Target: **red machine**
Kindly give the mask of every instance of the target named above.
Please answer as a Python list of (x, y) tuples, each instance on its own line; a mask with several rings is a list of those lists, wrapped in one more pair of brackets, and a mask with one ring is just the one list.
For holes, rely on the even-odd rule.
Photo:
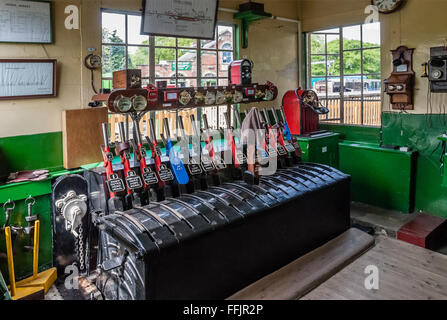
[(311, 90), (302, 90), (301, 87), (293, 91), (293, 90), (286, 92), (283, 98), (283, 109), (292, 135), (307, 135), (315, 133), (319, 130), (319, 116), (329, 113), (329, 109), (321, 105), (315, 92)]
[(232, 61), (229, 66), (229, 84), (234, 85), (244, 85), (252, 83), (252, 69), (253, 65), (251, 61), (245, 59), (241, 60)]

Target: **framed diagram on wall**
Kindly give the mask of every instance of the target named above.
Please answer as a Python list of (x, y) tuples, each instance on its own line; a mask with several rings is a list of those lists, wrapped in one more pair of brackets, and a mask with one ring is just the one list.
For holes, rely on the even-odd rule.
[(38, 43), (47, 44), (53, 42), (52, 31), (52, 10), (50, 1), (34, 1), (12, 0), (0, 0), (0, 43)]
[(6, 100), (34, 98), (56, 97), (56, 77), (57, 61), (53, 59), (44, 59), (40, 60), (26, 59), (0, 59), (0, 100)]
[(218, 0), (201, 0), (189, 1), (167, 0), (143, 0), (143, 8), (141, 34), (148, 35), (180, 37), (204, 39), (213, 40), (215, 31), (217, 16), (218, 4)]

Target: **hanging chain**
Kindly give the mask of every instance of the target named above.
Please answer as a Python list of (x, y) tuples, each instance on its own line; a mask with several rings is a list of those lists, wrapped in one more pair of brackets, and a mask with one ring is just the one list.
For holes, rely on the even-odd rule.
[(85, 268), (84, 251), (83, 230), (82, 223), (79, 227), (78, 232), (79, 236), (78, 237), (79, 246), (78, 244), (78, 256), (80, 265), (80, 269), (82, 272)]

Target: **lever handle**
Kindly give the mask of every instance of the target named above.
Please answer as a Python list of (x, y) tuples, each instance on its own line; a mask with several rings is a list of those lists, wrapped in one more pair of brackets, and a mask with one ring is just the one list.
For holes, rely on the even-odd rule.
[(202, 119), (203, 117), (204, 126), (205, 130), (209, 130), (209, 126), (207, 116), (206, 114), (203, 114)]
[(236, 125), (237, 123), (238, 128), (241, 128), (242, 121), (241, 120), (239, 112), (235, 107), (234, 110), (234, 114), (236, 121)]
[(195, 121), (195, 117), (192, 113), (190, 116), (190, 118), (191, 122), (195, 137), (196, 136), (200, 136), (199, 131), (196, 125)]
[(154, 119), (150, 118), (149, 122), (150, 128), (150, 138), (152, 141), (156, 141), (156, 137), (155, 128)]
[(121, 142), (126, 143), (124, 142), (128, 142), (127, 141), (124, 128), (124, 124), (123, 122), (119, 122), (119, 128), (121, 140)]
[(178, 122), (181, 133), (181, 137), (182, 139), (186, 139), (185, 128), (184, 130), (184, 125), (183, 121), (182, 116), (178, 116)]
[(280, 123), (278, 118), (277, 111), (273, 106), (271, 109), (276, 125), (277, 124), (279, 124)]
[(102, 127), (104, 143), (104, 146), (107, 147), (109, 146), (109, 142), (107, 141), (109, 141), (108, 132), (108, 124), (106, 123), (102, 123)]
[(168, 118), (164, 118), (163, 120), (164, 128), (166, 134), (166, 138), (169, 139), (170, 139), (170, 130), (169, 125)]
[(135, 139), (138, 146), (140, 146), (142, 144), (141, 141), (141, 134), (138, 121), (134, 120), (133, 121), (135, 135)]
[(229, 113), (225, 112), (224, 111), (224, 115), (227, 126), (227, 128), (231, 129), (232, 128), (231, 123), (231, 121)]

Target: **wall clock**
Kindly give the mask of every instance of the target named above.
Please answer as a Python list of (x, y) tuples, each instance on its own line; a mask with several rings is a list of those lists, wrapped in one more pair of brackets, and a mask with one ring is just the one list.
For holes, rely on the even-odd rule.
[(372, 4), (378, 7), (380, 13), (386, 14), (391, 13), (399, 9), (405, 0), (371, 0)]

